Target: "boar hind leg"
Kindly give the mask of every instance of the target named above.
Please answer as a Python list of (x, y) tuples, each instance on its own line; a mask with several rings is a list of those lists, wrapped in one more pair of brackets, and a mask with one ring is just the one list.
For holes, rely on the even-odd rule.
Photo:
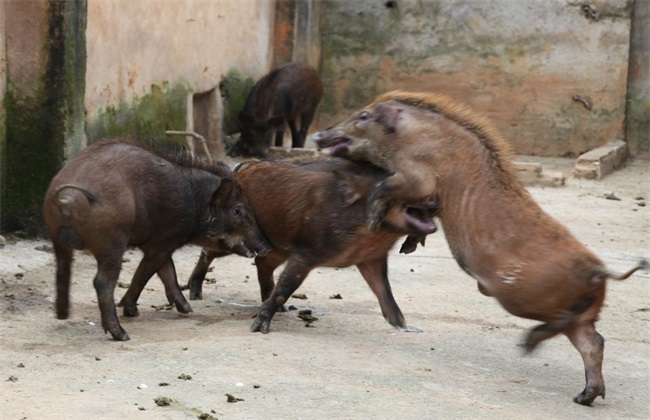
[(98, 258), (98, 272), (93, 282), (97, 294), (103, 328), (105, 333), (109, 332), (116, 341), (128, 341), (130, 338), (126, 331), (120, 326), (117, 316), (114, 298), (114, 291), (119, 275), (121, 268), (121, 259), (122, 253), (120, 252), (117, 257), (106, 259)]
[(275, 142), (275, 146), (277, 147), (281, 147), (283, 146), (284, 136), (284, 122), (281, 126), (276, 129)]
[(584, 313), (593, 306), (596, 301), (596, 296), (587, 296), (576, 303), (570, 309), (561, 311), (554, 316), (552, 320), (545, 324), (540, 325), (532, 329), (525, 342), (525, 348), (527, 353), (532, 352), (537, 345), (542, 341), (552, 337), (560, 333), (564, 333), (574, 326), (578, 324), (579, 319), (589, 315)]
[(362, 263), (357, 265), (360, 272), (378, 299), (382, 314), (389, 324), (402, 331), (418, 332), (420, 330), (407, 328), (404, 317), (400, 309), (393, 296), (387, 275), (387, 256), (375, 260)]
[(560, 333), (564, 332), (575, 320), (575, 314), (568, 311), (565, 311), (560, 314), (556, 320), (537, 326), (530, 331), (525, 341), (524, 345), (526, 353), (532, 352), (540, 342), (553, 337)]
[(215, 251), (204, 248), (201, 252), (199, 259), (191, 275), (187, 286), (190, 291), (190, 300), (202, 300), (202, 286), (206, 275), (213, 260), (218, 257), (229, 254), (226, 252)]
[(574, 398), (574, 402), (584, 405), (588, 405), (592, 403), (596, 397), (600, 396), (605, 398), (605, 386), (602, 374), (602, 365), (604, 350), (604, 338), (596, 331), (593, 323), (578, 325), (565, 332), (570, 341), (578, 350), (582, 356), (585, 368), (586, 383), (586, 387), (579, 395)]
[(273, 317), (278, 310), (301, 284), (304, 280), (309, 272), (311, 268), (296, 260), (289, 260), (278, 281), (270, 297), (262, 304), (255, 320), (250, 328), (251, 332), (261, 332), (264, 334), (268, 333), (271, 321)]
[(304, 145), (309, 127), (314, 119), (316, 108), (315, 108), (310, 111), (305, 113), (300, 116), (300, 129), (298, 133), (297, 142), (295, 139), (292, 147), (304, 147)]
[(71, 268), (73, 251), (70, 249), (55, 243), (53, 244), (56, 260), (56, 311), (58, 319), (67, 319), (69, 315), (69, 298), (70, 290)]

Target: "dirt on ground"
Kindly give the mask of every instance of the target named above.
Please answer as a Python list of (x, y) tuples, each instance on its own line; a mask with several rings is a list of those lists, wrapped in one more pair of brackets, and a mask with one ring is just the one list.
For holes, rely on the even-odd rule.
[[(579, 354), (563, 335), (546, 341), (531, 356), (524, 356), (519, 343), (535, 322), (510, 316), (494, 300), (478, 293), (476, 282), (461, 270), (451, 256), (442, 231), (429, 237), (425, 247), (410, 255), (390, 254), (389, 271), (393, 292), (410, 326), (420, 328), (422, 334), (395, 331), (383, 319), (376, 299), (356, 269), (314, 269), (298, 291), (305, 299), (291, 298), (287, 303), (297, 309), (275, 315), (269, 335), (248, 332), (260, 301), (253, 261), (232, 255), (216, 261), (204, 287), (204, 300), (191, 302), (194, 312), (185, 316), (167, 308), (161, 281), (153, 277), (140, 299), (140, 317), (119, 319), (132, 340), (118, 343), (103, 333), (93, 283), (96, 267), (92, 257), (78, 251), (73, 269), (71, 318), (59, 321), (54, 314), (54, 259), (45, 240), (18, 240), (12, 236), (0, 251), (0, 411), (2, 419), (364, 419), (503, 418), (512, 419), (650, 419), (650, 274), (645, 270), (622, 282), (609, 281), (607, 300), (597, 327), (606, 340), (604, 370), (608, 398), (596, 400), (590, 408), (571, 402), (584, 386), (583, 364)], [(642, 257), (650, 258), (650, 162), (637, 160), (599, 182), (569, 179), (565, 188), (529, 188), (543, 208), (560, 221), (615, 271), (624, 272)], [(201, 250), (187, 246), (173, 255), (181, 283), (186, 282)], [(141, 257), (136, 249), (127, 253), (115, 300), (120, 300)], [(549, 159), (543, 166), (570, 173), (571, 160)], [(307, 308), (315, 319), (308, 323), (298, 315)]]

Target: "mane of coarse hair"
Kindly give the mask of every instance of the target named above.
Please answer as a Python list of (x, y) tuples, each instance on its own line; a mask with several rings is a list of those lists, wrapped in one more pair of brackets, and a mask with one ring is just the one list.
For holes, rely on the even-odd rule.
[(184, 168), (201, 170), (209, 172), (220, 177), (232, 177), (232, 171), (230, 167), (224, 163), (217, 161), (210, 162), (206, 159), (202, 157), (194, 155), (187, 147), (177, 142), (153, 139), (142, 140), (126, 139), (119, 138), (100, 141), (104, 144), (117, 144), (121, 143), (130, 145), (142, 149), (158, 156), (176, 165)]
[(434, 93), (400, 91), (396, 90), (379, 95), (371, 105), (372, 106), (382, 102), (395, 101), (410, 106), (426, 110), (440, 115), (447, 119), (452, 121), (474, 134), (488, 151), (493, 163), (507, 179), (509, 183), (514, 182), (518, 179), (512, 166), (512, 162), (514, 154), (510, 145), (493, 126), (490, 120), (480, 115), (467, 106), (456, 101), (445, 95)]

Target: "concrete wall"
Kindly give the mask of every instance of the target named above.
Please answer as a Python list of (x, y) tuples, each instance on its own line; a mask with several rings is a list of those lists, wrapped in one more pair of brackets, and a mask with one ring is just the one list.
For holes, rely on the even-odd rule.
[(62, 166), (65, 158), (79, 148), (83, 137), (84, 121), (83, 94), (85, 63), (85, 48), (83, 38), (85, 34), (85, 2), (78, 0), (53, 1), (43, 0), (22, 1), (14, 0), (3, 0), (0, 5), (3, 9), (6, 70), (6, 90), (4, 95), (5, 135), (2, 151), (2, 177), (0, 187), (2, 215), (0, 223), (4, 229), (19, 231), (32, 235), (43, 231), (42, 214), (42, 199), (51, 179)]
[(326, 89), (318, 126), (326, 127), (367, 103), (377, 94), (392, 89), (435, 91), (451, 95), (491, 118), (519, 153), (538, 155), (576, 155), (623, 136), (630, 28), (631, 0), (594, 0), (587, 3), (561, 0), (514, 1), (508, 0), (485, 1), (451, 0), (375, 0), (361, 1), (330, 0), (320, 3), (321, 67)]
[(650, 159), (650, 0), (635, 0), (632, 16), (632, 24), (628, 81), (628, 90), (626, 116), (626, 141), (631, 155)]
[[(151, 121), (154, 131), (145, 133), (150, 136), (168, 130), (184, 130), (185, 111), (178, 108), (185, 103), (178, 96), (209, 91), (216, 88), (216, 100), (219, 95), (218, 86), (225, 75), (233, 69), (256, 79), (267, 72), (270, 64), (274, 7), (274, 1), (204, 1), (182, 0), (155, 2), (147, 0), (110, 0), (88, 2), (88, 26), (86, 35), (88, 56), (86, 84), (86, 101), (88, 132), (90, 137), (114, 133), (106, 126), (117, 122), (106, 123), (107, 111), (115, 111), (135, 105), (137, 109), (127, 109), (125, 113), (136, 113), (142, 126), (142, 121), (169, 113), (168, 123)], [(158, 100), (169, 103), (156, 105), (153, 110), (144, 106)], [(95, 129), (95, 124), (101, 124), (103, 128)]]

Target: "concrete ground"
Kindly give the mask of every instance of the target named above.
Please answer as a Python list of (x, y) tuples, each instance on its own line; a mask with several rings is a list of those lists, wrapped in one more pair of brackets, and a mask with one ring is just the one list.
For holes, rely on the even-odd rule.
[[(204, 289), (204, 301), (191, 301), (194, 312), (185, 316), (159, 307), (166, 302), (160, 281), (153, 278), (140, 299), (140, 318), (119, 318), (132, 341), (116, 342), (102, 332), (92, 279), (96, 270), (93, 258), (77, 252), (73, 275), (71, 318), (58, 321), (54, 315), (54, 263), (46, 241), (20, 240), (10, 237), (0, 252), (0, 407), (1, 419), (210, 419), (434, 419), (478, 418), (511, 419), (650, 419), (650, 273), (639, 272), (624, 282), (610, 281), (607, 300), (597, 327), (606, 340), (604, 370), (608, 398), (596, 400), (592, 407), (577, 406), (571, 399), (585, 387), (582, 358), (564, 336), (544, 342), (531, 356), (523, 356), (519, 344), (533, 322), (508, 315), (495, 300), (479, 294), (475, 281), (462, 272), (451, 257), (442, 231), (428, 238), (426, 247), (410, 255), (390, 254), (389, 273), (394, 294), (410, 325), (423, 329), (423, 333), (404, 333), (394, 330), (382, 319), (377, 301), (355, 268), (314, 270), (299, 290), (307, 299), (290, 299), (288, 304), (311, 310), (318, 319), (307, 329), (295, 310), (275, 315), (269, 335), (248, 332), (259, 297), (253, 262), (233, 255), (216, 261)], [(599, 181), (568, 180), (563, 188), (530, 187), (531, 192), (545, 210), (562, 222), (612, 269), (621, 272), (635, 264), (639, 257), (650, 258), (649, 161), (636, 161)], [(174, 254), (180, 279), (187, 279), (198, 256), (199, 248), (185, 247)], [(129, 251), (120, 280), (127, 283), (139, 261), (139, 251)], [(572, 160), (543, 160), (544, 168), (572, 171)], [(125, 291), (117, 288), (117, 300)]]

